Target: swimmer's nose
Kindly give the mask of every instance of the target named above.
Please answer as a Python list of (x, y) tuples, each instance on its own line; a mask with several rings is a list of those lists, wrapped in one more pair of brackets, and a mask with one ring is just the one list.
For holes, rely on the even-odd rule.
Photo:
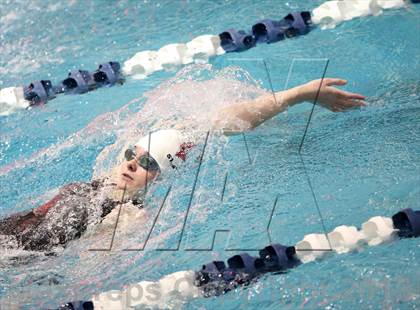
[(134, 159), (132, 160), (127, 163), (127, 167), (130, 172), (136, 172), (137, 168), (137, 164), (135, 160)]

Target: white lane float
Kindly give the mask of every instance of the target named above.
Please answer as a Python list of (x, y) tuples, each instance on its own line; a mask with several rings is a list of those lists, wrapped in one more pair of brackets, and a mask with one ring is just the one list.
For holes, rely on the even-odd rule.
[(309, 234), (304, 237), (304, 239), (296, 244), (296, 249), (298, 258), (303, 262), (307, 262), (312, 261), (325, 255), (331, 248), (328, 240), (326, 234)]
[(405, 2), (402, 0), (335, 0), (333, 1), (327, 1), (312, 11), (312, 22), (317, 25), (319, 25), (321, 29), (330, 29), (335, 27), (342, 22), (350, 20), (354, 18), (370, 15), (374, 15), (375, 16), (381, 14), (383, 9), (397, 9), (405, 6)]
[(193, 61), (188, 61), (187, 52), (187, 48), (186, 44), (168, 44), (159, 49), (157, 57), (159, 62), (162, 69), (171, 68), (175, 66), (185, 65)]
[(328, 234), (329, 239), (333, 250), (340, 254), (349, 252), (355, 250), (361, 246), (364, 240), (364, 235), (354, 226), (347, 226), (343, 225), (336, 228)]
[(186, 44), (187, 48), (187, 53), (186, 57), (187, 61), (193, 61), (197, 63), (203, 63), (208, 62), (209, 58), (219, 55), (221, 55), (225, 53), (224, 49), (221, 46), (221, 41), (219, 35), (202, 35), (197, 37)]
[(220, 38), (216, 35), (202, 35), (185, 44), (178, 43), (165, 45), (157, 51), (146, 51), (137, 53), (123, 64), (123, 73), (126, 75), (130, 75), (135, 79), (143, 79), (154, 72), (164, 69), (169, 69), (178, 66), (188, 64), (193, 62), (200, 63), (208, 62), (209, 58), (226, 53), (221, 46)]
[(131, 58), (124, 63), (122, 70), (125, 75), (129, 75), (136, 79), (143, 79), (145, 78), (154, 72), (161, 69), (161, 65), (159, 62), (158, 52), (154, 51), (143, 51), (137, 53)]
[(132, 309), (143, 308), (164, 309), (171, 308), (175, 309), (180, 307), (184, 303), (195, 298), (202, 297), (201, 289), (194, 285), (195, 275), (195, 271), (180, 271), (163, 277), (158, 281), (144, 281), (131, 285), (120, 291), (115, 290), (93, 296), (92, 301), (94, 305), (94, 309), (104, 310), (115, 309)]
[(25, 100), (24, 95), (23, 87), (8, 87), (0, 90), (0, 115), (8, 115), (13, 112), (20, 109), (25, 109), (29, 107), (30, 103), (29, 101)]
[(370, 245), (376, 245), (390, 240), (396, 230), (394, 229), (392, 219), (379, 216), (377, 216), (370, 219), (366, 222), (362, 224), (362, 232), (365, 238), (366, 242)]

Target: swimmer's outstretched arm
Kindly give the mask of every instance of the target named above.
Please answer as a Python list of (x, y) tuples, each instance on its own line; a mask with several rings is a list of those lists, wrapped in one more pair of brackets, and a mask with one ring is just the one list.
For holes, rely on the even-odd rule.
[(356, 107), (365, 106), (364, 96), (360, 94), (347, 92), (332, 86), (334, 85), (343, 86), (348, 82), (342, 79), (330, 78), (325, 78), (320, 88), (321, 79), (312, 81), (284, 91), (276, 92), (277, 93), (262, 96), (252, 101), (236, 103), (221, 110), (213, 121), (213, 127), (217, 130), (221, 130), (226, 134), (234, 134), (253, 129), (279, 113), (284, 111), (290, 106), (307, 101), (314, 102), (319, 89), (317, 104), (318, 104), (334, 112), (341, 112)]

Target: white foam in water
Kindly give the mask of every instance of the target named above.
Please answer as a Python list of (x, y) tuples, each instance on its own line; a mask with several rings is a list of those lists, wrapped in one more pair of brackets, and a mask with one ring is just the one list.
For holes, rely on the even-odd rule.
[(382, 9), (394, 9), (404, 7), (404, 0), (342, 0), (336, 1), (327, 1), (312, 11), (312, 20), (314, 24), (319, 24), (322, 30), (336, 27), (340, 23), (357, 17), (361, 17), (369, 15), (377, 15), (382, 13)]
[(24, 109), (29, 107), (29, 102), (24, 99), (23, 87), (9, 87), (0, 90), (0, 115), (4, 116), (9, 114), (15, 111), (20, 109)]
[[(116, 124), (112, 130), (116, 134), (117, 138), (114, 144), (105, 147), (98, 157), (95, 168), (94, 177), (99, 178), (107, 173), (117, 163), (117, 159), (123, 158), (121, 151), (134, 144), (139, 138), (152, 131), (164, 128), (189, 129), (182, 132), (188, 135), (201, 134), (198, 138), (202, 138), (201, 133), (206, 132), (211, 128), (211, 120), (222, 108), (241, 100), (245, 101), (268, 93), (259, 87), (257, 82), (245, 71), (232, 66), (219, 71), (215, 70), (210, 64), (199, 65), (195, 64), (183, 68), (172, 78), (144, 94), (146, 100), (140, 111), (126, 115), (119, 119), (118, 114), (125, 115), (118, 111), (112, 114), (117, 114), (111, 121), (105, 120), (107, 125), (112, 123)], [(101, 127), (100, 123), (94, 127)]]
[(124, 63), (123, 70), (124, 74), (128, 75), (132, 75), (136, 79), (143, 79), (152, 73), (156, 71), (162, 69), (158, 59), (158, 53), (155, 51), (143, 51), (137, 53), (131, 58)]

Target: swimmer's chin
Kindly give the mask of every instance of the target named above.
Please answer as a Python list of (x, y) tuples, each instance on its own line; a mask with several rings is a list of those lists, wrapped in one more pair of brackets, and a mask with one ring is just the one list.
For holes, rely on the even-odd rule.
[(129, 189), (129, 188), (133, 186), (131, 186), (133, 182), (133, 178), (128, 175), (128, 174), (123, 173), (119, 175), (118, 175), (116, 184), (116, 188), (119, 189)]
[(120, 190), (124, 190), (126, 188), (126, 184), (125, 183), (123, 184), (117, 183), (116, 188), (116, 189)]
[(117, 182), (116, 187), (117, 189), (122, 190), (126, 189), (127, 190), (132, 189), (134, 186), (131, 184), (130, 183), (132, 182), (124, 180), (119, 180), (121, 181)]
[(142, 186), (140, 186), (133, 184), (133, 180), (129, 180), (121, 179), (117, 182), (116, 183), (116, 189), (121, 190), (126, 190), (128, 195), (129, 193), (129, 192), (141, 190)]
[(125, 178), (121, 177), (119, 177), (116, 183), (116, 189), (122, 190), (130, 188), (130, 184), (129, 184), (131, 180), (126, 180)]

